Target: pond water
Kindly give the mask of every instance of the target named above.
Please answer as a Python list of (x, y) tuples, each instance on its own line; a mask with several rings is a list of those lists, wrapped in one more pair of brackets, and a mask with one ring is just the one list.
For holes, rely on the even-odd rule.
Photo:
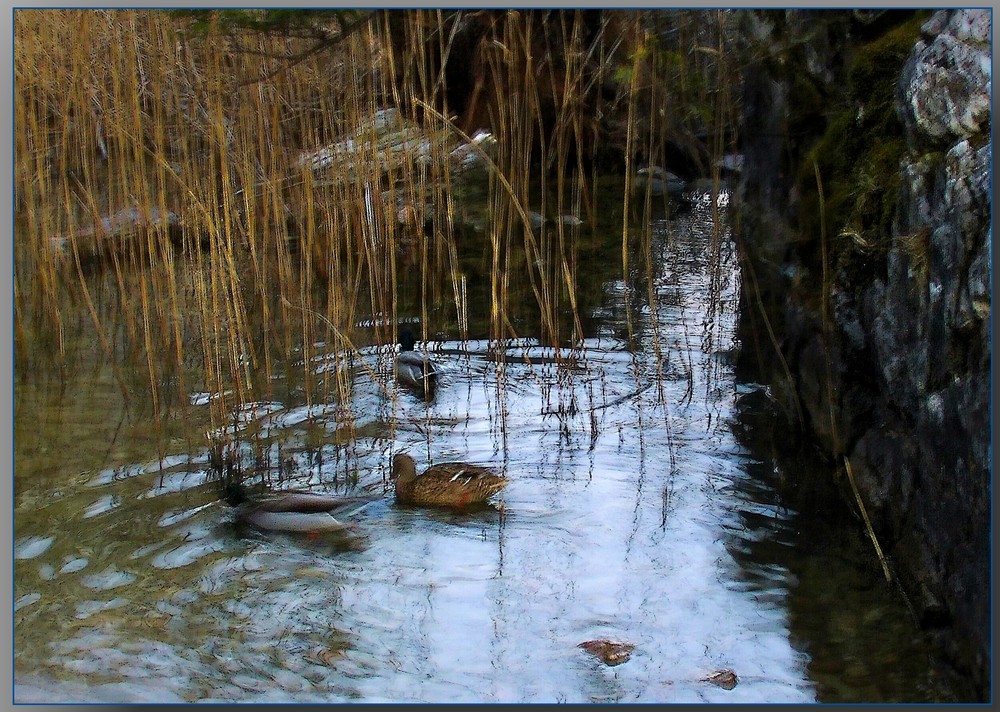
[[(634, 284), (610, 280), (583, 349), (557, 354), (528, 339), (500, 345), (480, 340), (435, 342), (429, 346), (443, 373), (432, 403), (381, 386), (389, 380), (392, 352), (371, 346), (354, 366), (355, 439), (344, 442), (337, 408), (258, 402), (243, 415), (263, 428), (282, 432), (282, 479), (271, 486), (307, 486), (320, 491), (386, 495), (351, 518), (349, 530), (313, 538), (240, 531), (208, 473), (205, 449), (115, 468), (78, 471), (72, 446), (44, 454), (54, 474), (33, 480), (21, 475), (43, 453), (18, 449), (15, 499), (15, 699), (20, 702), (282, 701), (287, 702), (703, 702), (922, 701), (951, 699), (929, 649), (850, 524), (818, 523), (780, 500), (778, 481), (806, 475), (783, 471), (746, 433), (768, 428), (760, 416), (765, 388), (735, 380), (731, 360), (740, 279), (733, 246), (726, 232), (714, 231), (712, 202), (702, 197), (690, 211), (654, 225), (655, 307)], [(419, 464), (458, 459), (494, 466), (510, 483), (490, 508), (464, 513), (398, 506), (388, 491), (389, 462), (400, 450), (410, 452)], [(629, 661), (610, 668), (577, 645), (598, 638), (634, 644)], [(709, 676), (730, 669), (738, 678), (731, 689), (711, 683)], [(321, 352), (313, 364), (318, 374), (338, 365)], [(32, 383), (18, 383), (19, 399), (32, 401)], [(19, 410), (18, 434), (31, 427), (22, 415), (45, 407)]]

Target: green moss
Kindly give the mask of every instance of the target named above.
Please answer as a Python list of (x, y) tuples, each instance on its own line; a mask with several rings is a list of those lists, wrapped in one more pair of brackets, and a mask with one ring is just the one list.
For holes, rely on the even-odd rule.
[[(813, 242), (812, 266), (820, 267), (821, 203), (824, 209), (829, 261), (854, 280), (884, 272), (900, 184), (900, 163), (906, 152), (904, 131), (895, 109), (896, 86), (903, 66), (920, 35), (920, 28), (928, 14), (918, 11), (912, 17), (856, 51), (848, 68), (848, 89), (845, 104), (828, 116), (827, 130), (806, 155), (796, 176), (801, 196), (800, 230)], [(817, 185), (817, 168), (822, 185), (822, 200)]]
[(864, 118), (862, 122), (867, 133), (883, 130), (896, 133), (899, 125), (895, 109), (895, 92), (901, 69), (912, 51), (926, 17), (919, 12), (915, 17), (861, 48), (856, 54), (849, 72), (849, 81), (852, 95), (864, 106)]

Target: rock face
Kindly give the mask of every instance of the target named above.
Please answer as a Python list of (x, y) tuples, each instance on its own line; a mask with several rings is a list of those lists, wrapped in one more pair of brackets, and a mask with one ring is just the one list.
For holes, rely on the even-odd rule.
[(935, 142), (945, 145), (981, 132), (990, 119), (991, 93), (990, 13), (986, 9), (952, 13), (939, 12), (923, 27), (929, 38), (918, 43), (904, 71), (900, 86), (900, 99), (902, 117), (915, 144)]
[[(759, 355), (759, 367), (773, 381), (789, 412), (797, 412), (802, 429), (839, 462), (848, 461), (876, 534), (924, 627), (935, 630), (954, 667), (970, 682), (970, 697), (990, 698), (991, 237), (991, 20), (989, 10), (939, 10), (922, 23), (909, 55), (898, 69), (894, 103), (901, 150), (893, 162), (899, 167), (883, 194), (891, 219), (882, 231), (858, 209), (834, 213), (845, 221), (830, 223), (835, 199), (831, 194), (809, 203), (810, 145), (823, 141), (822, 125), (810, 135), (789, 130), (805, 111), (789, 98), (800, 81), (761, 67), (748, 73), (743, 123), (747, 166), (736, 198), (741, 206), (745, 296), (742, 332), (745, 356)], [(836, 83), (862, 75), (830, 53), (825, 62), (833, 77), (812, 76), (816, 87), (860, 116), (875, 103), (873, 96), (860, 102), (861, 87), (838, 91)], [(860, 45), (847, 23), (834, 29), (849, 44)], [(880, 150), (881, 136), (872, 134), (861, 160)], [(828, 206), (827, 222), (800, 213)], [(823, 224), (822, 234), (802, 230), (802, 226)], [(766, 314), (775, 337), (768, 337), (761, 315)]]

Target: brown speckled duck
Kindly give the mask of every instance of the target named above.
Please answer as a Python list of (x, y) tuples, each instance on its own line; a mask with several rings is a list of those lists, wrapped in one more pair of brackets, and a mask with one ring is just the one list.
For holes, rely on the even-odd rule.
[(460, 508), (482, 503), (505, 487), (508, 482), (505, 478), (484, 467), (461, 462), (439, 463), (428, 468), (418, 476), (413, 458), (406, 454), (401, 453), (394, 456), (392, 464), (392, 478), (395, 484), (395, 496), (399, 503), (432, 506)]

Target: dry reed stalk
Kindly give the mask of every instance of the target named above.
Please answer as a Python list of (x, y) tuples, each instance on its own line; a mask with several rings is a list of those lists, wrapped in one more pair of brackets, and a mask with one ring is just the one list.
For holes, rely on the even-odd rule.
[[(892, 578), (888, 564), (873, 528), (861, 495), (857, 487), (850, 462), (845, 454), (839, 436), (836, 418), (831, 357), (827, 348), (825, 356), (827, 399), (829, 411), (831, 437), (835, 454), (840, 455), (843, 459), (849, 483), (867, 532), (883, 570), (886, 581), (891, 582)], [(813, 163), (818, 195), (822, 272), (821, 313), (824, 341), (830, 338), (829, 302), (830, 278), (828, 271), (828, 257), (826, 235), (826, 221), (824, 193), (818, 162)]]
[[(334, 51), (286, 64), (306, 47), (303, 39), (243, 35), (231, 44), (186, 33), (180, 20), (153, 10), (104, 11), (17, 11), (15, 18), (17, 201), (24, 206), (16, 305), (21, 331), (36, 309), (51, 323), (60, 354), (66, 353), (61, 269), (45, 238), (74, 232), (126, 206), (179, 213), (184, 227), (179, 246), (166, 229), (142, 230), (133, 249), (110, 249), (109, 265), (120, 294), (120, 324), (146, 372), (156, 420), (165, 417), (167, 375), (179, 374), (175, 387), (184, 392), (193, 385), (219, 395), (210, 405), (212, 423), (221, 427), (241, 405), (271, 396), (277, 369), (292, 377), (288, 355), (301, 346), (301, 378), (307, 398), (340, 401), (350, 422), (351, 379), (339, 367), (318, 386), (312, 363), (316, 341), (331, 343), (335, 357), (354, 355), (365, 342), (395, 343), (398, 318), (419, 314), (424, 341), (452, 307), (461, 339), (469, 336), (467, 285), (455, 223), (454, 184), (444, 142), (432, 141), (426, 166), (368, 143), (352, 167), (317, 171), (294, 163), (302, 152), (348, 135), (387, 103), (455, 134), (447, 111), (444, 61), (433, 66), (421, 60), (428, 46), (444, 59), (452, 51), (458, 25), (438, 9), (407, 14), (402, 55), (394, 55), (388, 18), (351, 35)], [(560, 349), (567, 337), (582, 338), (578, 232), (555, 220), (534, 233), (528, 211), (535, 206), (548, 218), (584, 210), (592, 223), (596, 208), (596, 173), (586, 174), (586, 133), (594, 122), (580, 97), (599, 90), (609, 58), (642, 42), (635, 20), (606, 20), (602, 32), (586, 46), (580, 11), (550, 16), (511, 12), (493, 24), (483, 55), (499, 148), (491, 164), (488, 203), (489, 336), (500, 346), (523, 329), (513, 317), (533, 298), (541, 341)], [(665, 121), (639, 126), (638, 114), (666, 96), (653, 89), (637, 104), (645, 56), (635, 51), (629, 99), (628, 147), (655, 152), (664, 144)], [(395, 218), (398, 201), (413, 207), (416, 225), (431, 224), (430, 233), (408, 234)], [(628, 225), (624, 225), (622, 264), (629, 305), (634, 299)], [(641, 235), (640, 266), (649, 286), (655, 269), (648, 230)], [(386, 317), (361, 338), (353, 325), (366, 313)], [(554, 124), (544, 128), (542, 104), (547, 99), (554, 105)], [(536, 142), (547, 172), (530, 174)], [(560, 51), (535, 52), (540, 36)], [(504, 387), (504, 349), (499, 349), (500, 388)], [(84, 295), (82, 269), (72, 290)], [(412, 243), (414, 260), (401, 256)], [(97, 333), (110, 331), (95, 319)]]
[(845, 455), (844, 460), (845, 467), (850, 485), (866, 527), (866, 531), (873, 545), (882, 568), (887, 583), (891, 582), (892, 578), (888, 562), (883, 552), (873, 528), (865, 506), (855, 481), (849, 460)]

